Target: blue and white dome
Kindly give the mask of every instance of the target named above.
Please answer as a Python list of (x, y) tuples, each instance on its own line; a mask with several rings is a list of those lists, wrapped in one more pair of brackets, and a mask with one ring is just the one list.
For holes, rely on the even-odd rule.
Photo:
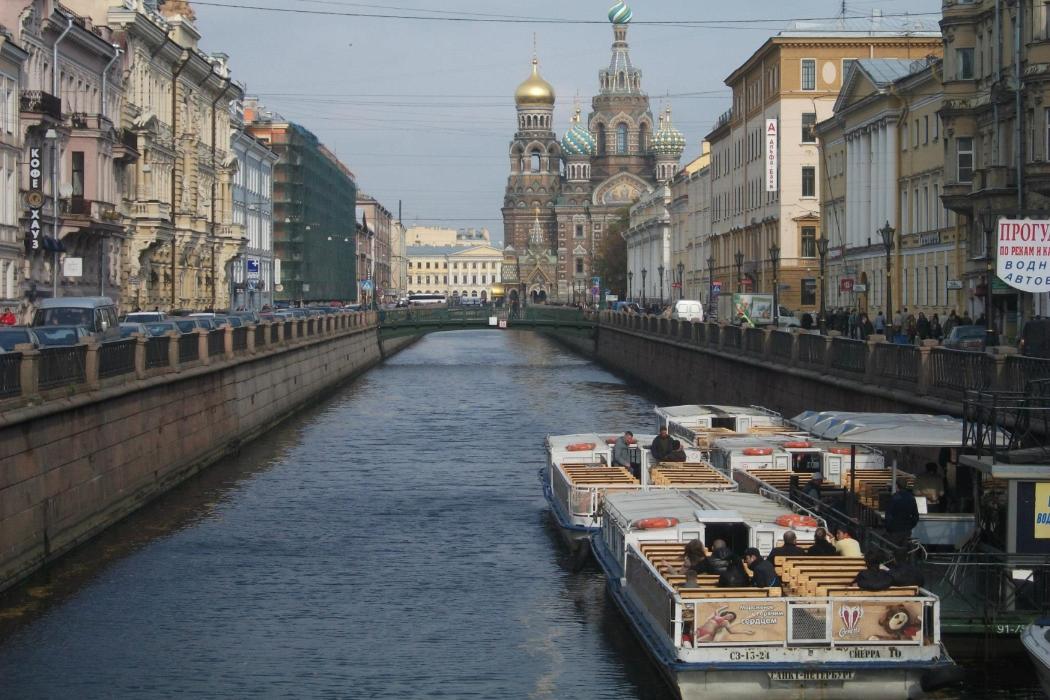
[(631, 9), (624, 0), (618, 0), (610, 9), (608, 15), (609, 21), (614, 24), (628, 24), (633, 17), (633, 13)]
[(654, 155), (667, 157), (680, 158), (686, 146), (686, 140), (683, 134), (672, 125), (670, 106), (660, 118), (660, 126), (658, 130), (652, 137), (650, 143), (650, 150)]
[(561, 148), (564, 156), (593, 156), (597, 153), (596, 142), (592, 134), (581, 124), (579, 107), (577, 108), (573, 117), (571, 127), (563, 136), (561, 140)]

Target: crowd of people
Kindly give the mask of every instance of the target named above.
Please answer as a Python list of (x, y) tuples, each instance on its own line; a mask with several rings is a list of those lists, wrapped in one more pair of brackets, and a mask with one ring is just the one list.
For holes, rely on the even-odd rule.
[[(953, 309), (943, 321), (937, 312), (928, 317), (922, 310), (915, 314), (909, 311), (907, 307), (903, 307), (888, 320), (881, 309), (877, 310), (874, 318), (855, 308), (836, 308), (829, 311), (826, 317), (826, 330), (835, 331), (848, 338), (866, 340), (872, 335), (884, 335), (895, 342), (915, 344), (928, 339), (943, 341), (957, 325), (985, 325), (983, 313), (975, 322), (966, 311), (960, 317)], [(806, 312), (799, 321), (805, 331), (819, 328), (819, 319)]]

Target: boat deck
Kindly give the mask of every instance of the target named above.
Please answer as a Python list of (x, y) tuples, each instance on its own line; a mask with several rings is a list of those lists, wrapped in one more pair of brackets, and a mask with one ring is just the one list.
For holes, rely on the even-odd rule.
[(639, 481), (626, 468), (600, 465), (582, 464), (563, 464), (562, 468), (572, 485), (577, 486), (604, 485), (638, 485)]
[(736, 487), (735, 482), (730, 479), (709, 464), (703, 462), (685, 463), (674, 463), (662, 462), (650, 468), (650, 480), (653, 485), (674, 486), (697, 488), (732, 489)]

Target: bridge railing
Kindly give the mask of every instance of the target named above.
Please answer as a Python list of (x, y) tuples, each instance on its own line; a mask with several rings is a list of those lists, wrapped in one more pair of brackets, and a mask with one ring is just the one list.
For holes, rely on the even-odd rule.
[[(29, 345), (19, 345), (14, 352), (0, 354), (0, 410), (9, 410), (28, 401), (36, 402), (149, 378), (157, 374), (176, 373), (187, 367), (237, 361), (248, 356), (285, 350), (294, 344), (319, 341), (335, 335), (346, 335), (375, 327), (378, 320), (375, 312), (349, 312), (311, 318), (309, 324), (298, 322), (265, 322), (235, 329), (230, 327), (209, 331), (203, 329), (184, 335), (172, 332), (163, 337), (136, 337), (103, 343), (85, 339), (79, 345), (37, 349)], [(294, 331), (301, 325), (313, 331), (307, 339)]]
[(597, 316), (601, 325), (701, 348), (739, 358), (759, 359), (769, 365), (798, 368), (845, 378), (858, 382), (903, 390), (916, 395), (961, 402), (965, 392), (973, 390), (1024, 391), (1030, 382), (1050, 379), (1050, 360), (1022, 357), (1012, 347), (998, 347), (987, 351), (971, 352), (944, 348), (931, 341), (922, 346), (891, 344), (883, 336), (873, 335), (866, 341), (848, 339), (833, 331), (826, 336), (797, 329), (789, 331), (714, 323), (691, 323), (647, 315), (606, 311)]

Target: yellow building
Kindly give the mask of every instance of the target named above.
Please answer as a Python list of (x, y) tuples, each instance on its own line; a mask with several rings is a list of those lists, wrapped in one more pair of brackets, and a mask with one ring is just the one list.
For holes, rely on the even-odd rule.
[[(961, 313), (965, 299), (961, 287), (965, 233), (954, 213), (946, 209), (940, 200), (944, 185), (944, 139), (938, 115), (944, 100), (941, 81), (942, 64), (939, 59), (921, 61), (874, 59), (856, 61), (835, 104), (835, 116), (816, 125), (826, 175), (821, 192), (822, 234), (827, 237), (826, 290), (828, 308), (859, 308), (873, 318), (892, 301), (891, 317), (899, 311), (945, 316), (952, 308)], [(887, 252), (881, 229), (893, 228), (887, 277)], [(892, 296), (888, 300), (887, 289), (892, 283)]]
[(500, 286), (502, 282), (501, 276), (504, 254), (497, 248), (485, 245), (469, 246), (407, 246), (408, 268), (408, 294), (437, 293), (446, 294), (451, 300), (457, 297), (477, 298), (488, 301), (492, 296), (494, 287)]
[[(733, 93), (733, 106), (719, 120), (707, 138), (711, 145), (711, 249), (715, 262), (714, 274), (724, 293), (740, 290), (772, 292), (773, 278), (770, 250), (775, 242), (779, 248), (779, 288), (781, 305), (804, 310), (816, 310), (818, 266), (816, 241), (820, 223), (819, 198), (823, 175), (814, 125), (830, 117), (845, 74), (854, 60), (872, 58), (920, 59), (941, 52), (941, 36), (934, 23), (875, 17), (864, 20), (838, 20), (826, 26), (809, 23), (771, 38), (725, 80)], [(776, 164), (771, 173), (767, 165), (771, 137)], [(738, 269), (737, 253), (743, 256)], [(769, 135), (769, 124), (776, 130)]]

